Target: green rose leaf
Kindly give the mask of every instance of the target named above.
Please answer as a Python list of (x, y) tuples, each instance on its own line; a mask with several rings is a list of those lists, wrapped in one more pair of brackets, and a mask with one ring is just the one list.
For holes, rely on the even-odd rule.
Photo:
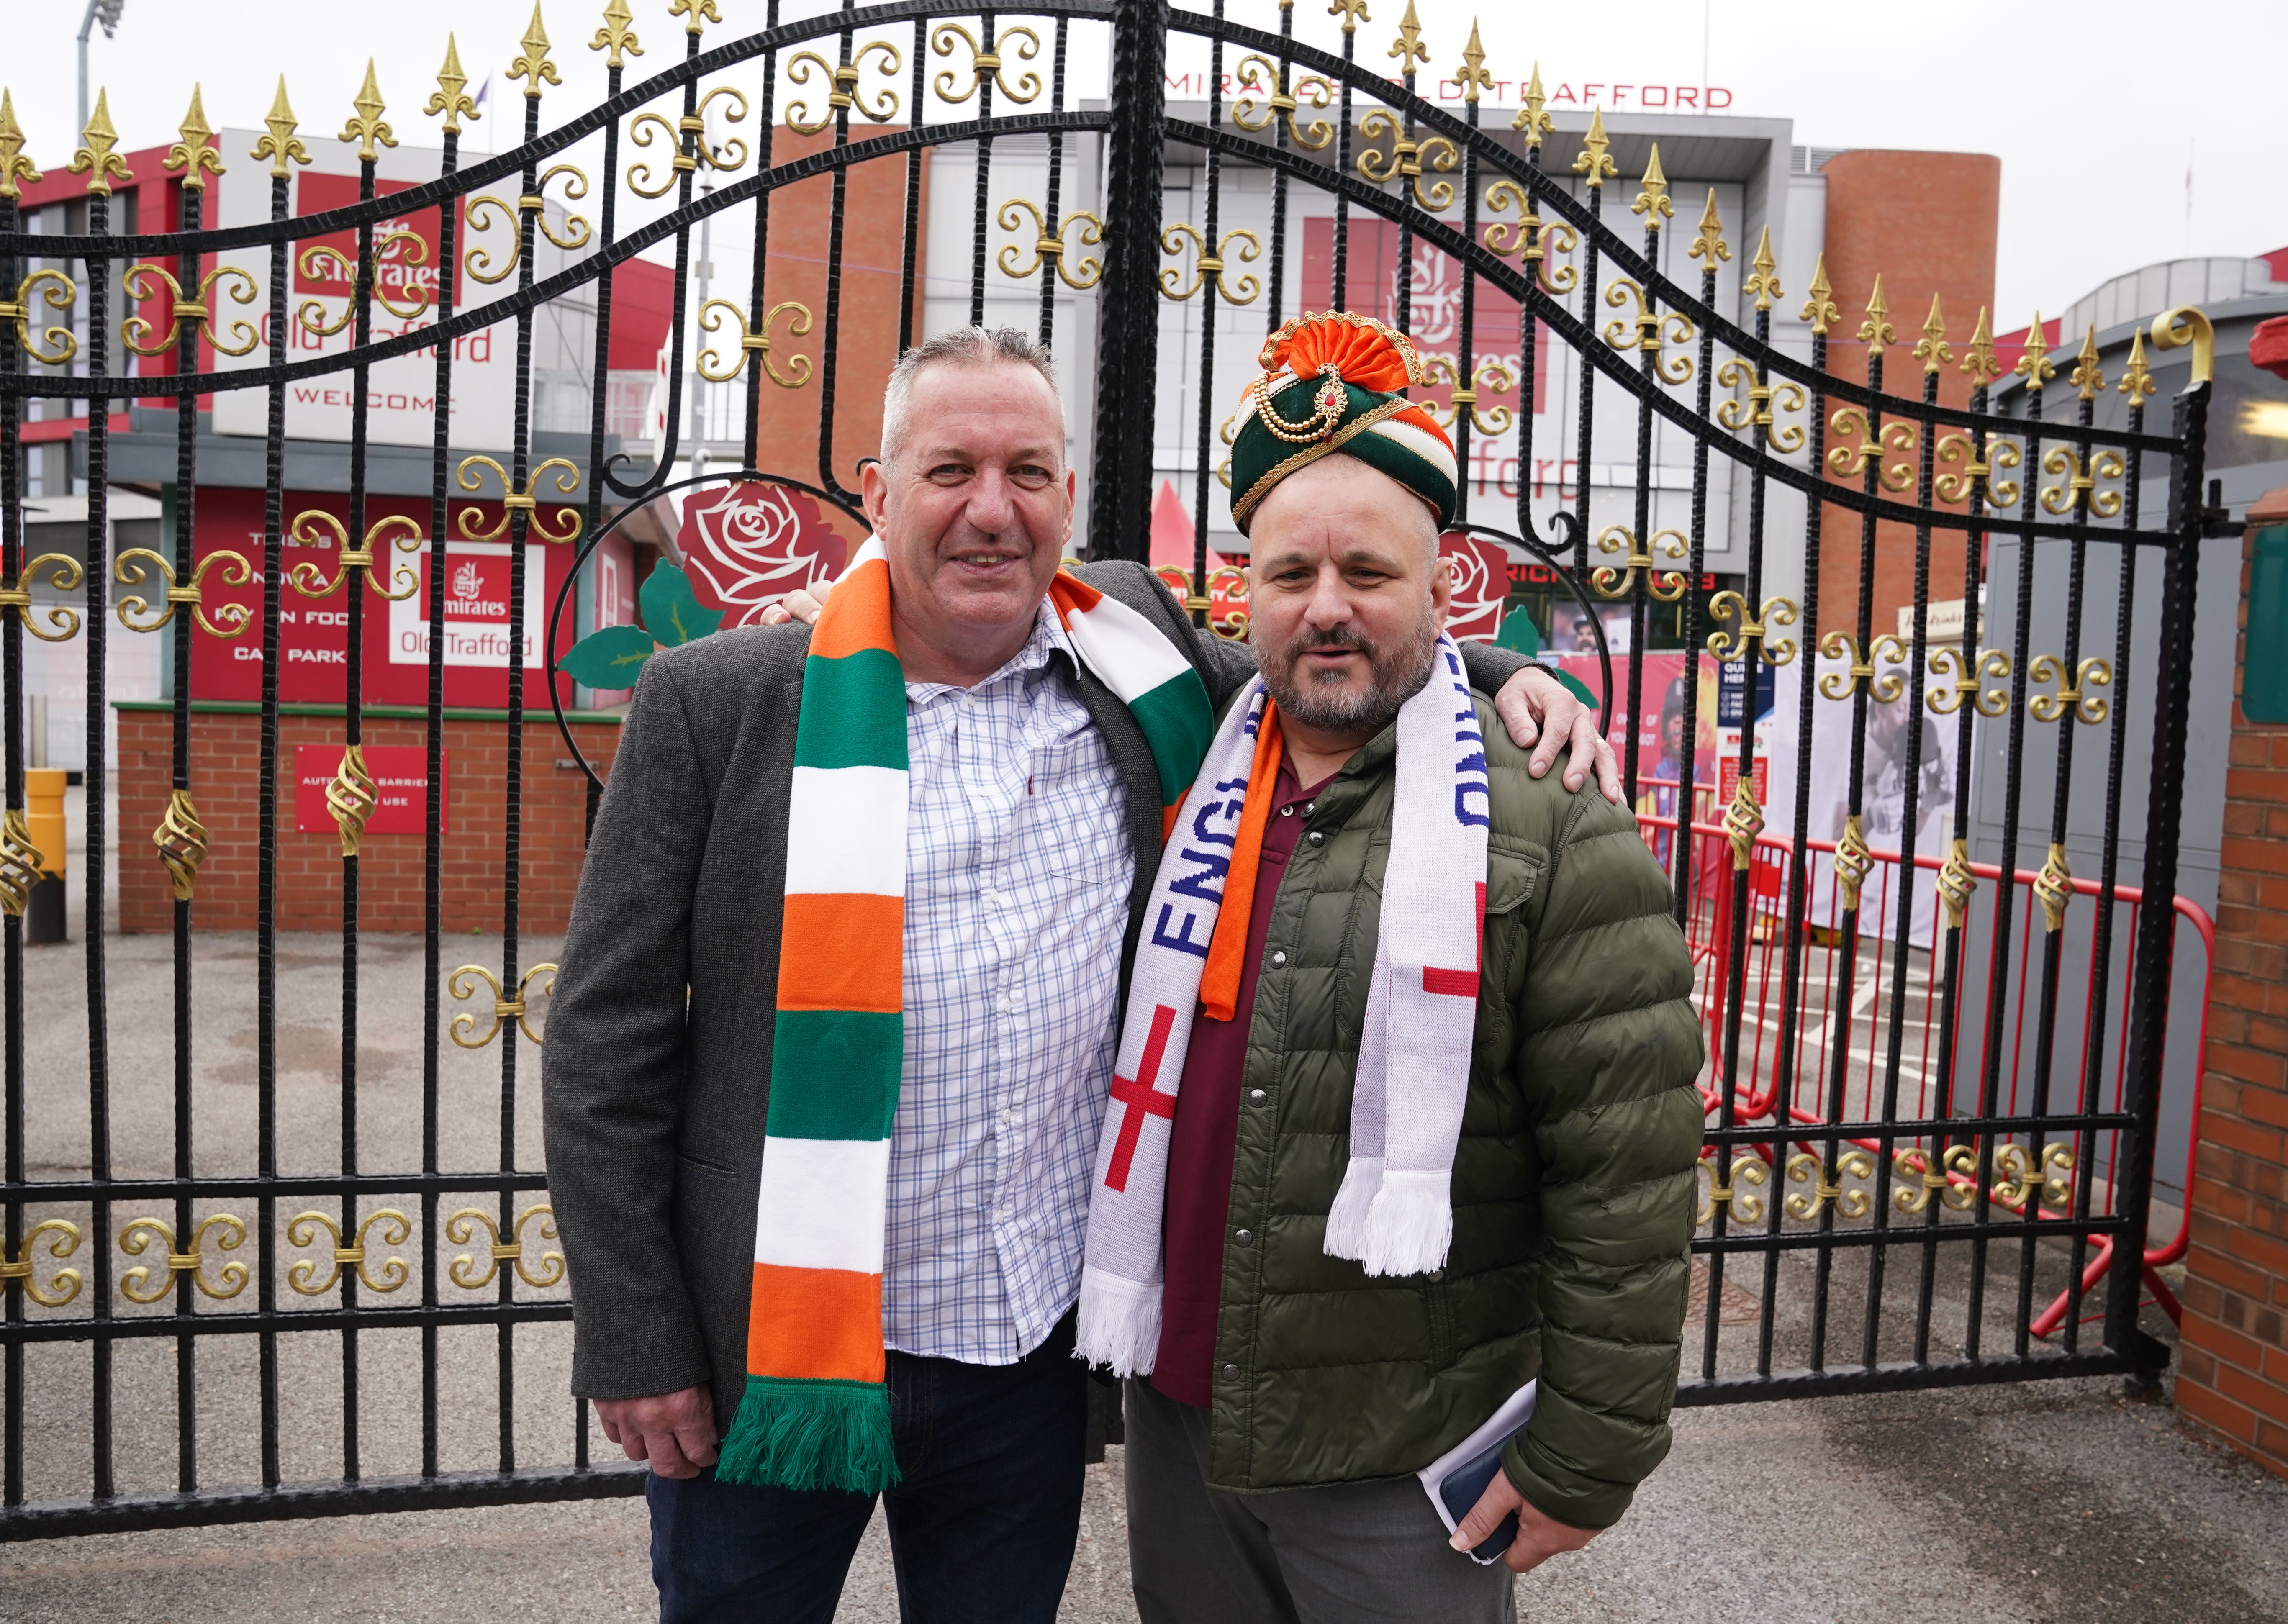
[(1498, 636), (1495, 640), (1496, 646), (1532, 657), (1540, 654), (1541, 641), (1538, 628), (1531, 614), (1514, 603), (1506, 606)]
[(633, 688), (641, 666), (655, 650), (655, 638), (641, 627), (616, 626), (601, 629), (577, 641), (558, 661), (558, 669), (590, 688), (614, 690)]
[(640, 601), (644, 622), (661, 646), (675, 646), (713, 633), (725, 617), (722, 611), (709, 609), (700, 604), (685, 573), (679, 567), (663, 563), (655, 568), (640, 588)]

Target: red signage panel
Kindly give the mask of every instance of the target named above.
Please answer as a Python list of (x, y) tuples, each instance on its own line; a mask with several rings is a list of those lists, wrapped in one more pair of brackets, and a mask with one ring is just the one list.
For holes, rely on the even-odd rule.
[[(367, 834), (426, 834), (426, 746), (366, 746), (363, 752), (366, 767), (377, 789), (377, 804), (364, 828)], [(296, 752), (296, 829), (303, 833), (331, 833), (338, 828), (326, 800), (326, 788), (340, 767), (344, 750), (341, 745), (299, 745)], [(449, 779), (445, 754), (441, 750), (440, 799), (442, 832), (449, 833)]]

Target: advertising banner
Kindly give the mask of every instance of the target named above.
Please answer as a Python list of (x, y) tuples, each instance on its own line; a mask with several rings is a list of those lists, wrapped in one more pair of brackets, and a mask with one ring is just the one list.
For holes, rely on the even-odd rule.
[[(427, 746), (368, 746), (363, 749), (364, 764), (377, 789), (377, 803), (363, 828), (366, 834), (426, 834)], [(344, 751), (340, 745), (298, 745), (296, 751), (296, 829), (303, 833), (335, 833), (338, 827), (329, 808), (325, 790), (339, 769)], [(449, 759), (441, 749), (440, 800), (442, 831), (450, 833)]]

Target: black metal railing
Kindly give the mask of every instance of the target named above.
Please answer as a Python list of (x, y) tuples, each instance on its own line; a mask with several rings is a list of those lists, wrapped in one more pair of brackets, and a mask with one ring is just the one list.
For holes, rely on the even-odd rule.
[[(27, 1067), (27, 1039), (78, 1013), (42, 998), (18, 893), (44, 859), (13, 809), (0, 837), (4, 931), (4, 1536), (632, 1493), (637, 1475), (593, 1462), (584, 1406), (565, 1426), (552, 1364), (570, 1310), (532, 1153), (529, 1067), (548, 974), (535, 876), (576, 864), (577, 841), (532, 837), (547, 784), (572, 784), (592, 822), (610, 725), (559, 668), (585, 638), (614, 630), (576, 606), (608, 550), (718, 487), (770, 487), (813, 503), (821, 527), (861, 533), (848, 408), (878, 381), (852, 361), (855, 274), (894, 272), (898, 345), (927, 322), (1013, 319), (1089, 359), (1092, 441), (1084, 535), (1095, 555), (1146, 558), (1161, 477), (1188, 485), (1193, 563), (1180, 590), (1203, 618), (1234, 573), (1214, 535), (1226, 401), (1275, 331), (1323, 285), (1332, 306), (1386, 309), (1402, 331), (1451, 294), (1434, 407), (1465, 470), (1458, 530), (1555, 570), (1598, 643), (1593, 693), (1627, 718), (1622, 764), (1654, 848), (1670, 867), (1712, 1042), (1697, 1262), (1706, 1292), (1686, 1404), (2108, 1371), (2149, 1374), (2164, 1356), (2138, 1325), (2157, 1115), (2170, 1026), (2181, 776), (2202, 502), (2208, 324), (2173, 311), (2154, 328), (2156, 346), (2190, 345), (2189, 377), (2166, 434), (2148, 432), (2141, 349), (2125, 429), (2101, 429), (2095, 357), (2071, 422), (1989, 408), (1999, 360), (1983, 313), (1966, 346), (1934, 305), (1911, 392), (1887, 385), (1895, 334), (1879, 293), (1844, 318), (1822, 271), (1804, 308), (1807, 360), (1774, 334), (1790, 318), (1768, 239), (1738, 258), (1712, 191), (1695, 233), (1657, 167), (1624, 178), (1601, 122), (1560, 135), (1536, 73), (1507, 128), (1488, 127), (1474, 35), (1452, 77), (1459, 112), (1418, 91), (1434, 49), (1410, 16), (1389, 51), (1361, 45), (1364, 5), (1338, 3), (1325, 44), (1160, 0), (1069, 0), (1016, 11), (855, 5), (782, 21), (774, 0), (759, 33), (711, 44), (709, 7), (680, 4), (681, 58), (630, 87), (639, 41), (616, 0), (593, 47), (606, 55), (603, 100), (552, 123), (558, 71), (536, 23), (506, 82), (524, 91), (514, 150), (463, 163), (460, 122), (476, 112), (449, 52), (429, 115), (442, 117), (436, 173), (397, 190), (369, 79), (346, 140), (356, 140), (357, 202), (292, 212), (302, 146), (282, 97), (256, 151), (218, 154), (195, 100), (166, 176), (124, 177), (100, 112), (82, 139), (83, 229), (27, 229), (65, 202), (0, 129), (0, 679), (9, 808), (25, 806), (25, 632), (52, 638), (52, 605), (83, 592), (72, 637), (84, 659), (84, 1094)], [(422, 781), (418, 1099), (398, 1118), (386, 1081), (361, 1071), (375, 1031), (374, 921), (404, 918), (373, 864), (369, 725), (418, 725)], [(303, 939), (281, 933), (314, 884), (339, 909), (336, 1147), (316, 1170), (281, 1154)], [(339, 701), (315, 708), (341, 764), (327, 785), (338, 875), (300, 867), (279, 800), (310, 707), (288, 693), (288, 618), (312, 597), (344, 590)], [(645, 257), (673, 266), (655, 445), (625, 446), (607, 429), (616, 272)], [(86, 569), (26, 557), (26, 406), (80, 410)], [(262, 392), (260, 558), (210, 544), (198, 527), (215, 440), (202, 401)], [(122, 1073), (114, 1041), (123, 940), (108, 914), (169, 885), (171, 954), (130, 955), (139, 1010), (164, 980), (173, 1026), (160, 1088)], [(426, 509), (376, 489), (371, 382), (378, 368), (433, 354)], [(250, 842), (200, 751), (233, 713), (202, 688), (201, 638), (260, 652)], [(1700, 806), (1703, 647), (1794, 717), (1792, 758), (1760, 753), (1752, 725), (1723, 747), (1738, 789)], [(163, 555), (115, 545), (109, 487), (118, 413), (129, 434), (171, 409), (171, 544)], [(445, 563), (506, 543), (505, 654), (480, 705), (448, 656), (455, 591)], [(163, 638), (163, 782), (155, 746), (108, 770), (116, 648), (107, 618)], [(370, 701), (366, 598), (420, 576), (422, 704), (404, 713)], [(344, 384), (340, 514), (294, 511), (298, 387)], [(579, 299), (593, 332), (548, 340), (586, 359), (587, 426), (572, 456), (536, 422), (536, 345)], [(476, 453), (454, 404), (465, 344), (513, 336), (505, 462)], [(2077, 906), (2074, 733), (2111, 709), (2093, 901)], [(1688, 652), (1672, 756), (1645, 759), (1646, 647), (1655, 618), (1674, 613)], [(221, 1034), (213, 928), (250, 926), (251, 1075)], [(970, 163), (966, 252), (939, 251), (923, 202), (933, 157)], [(696, 300), (693, 233), (744, 226), (744, 298)], [(2139, 885), (2117, 885), (2133, 729), (2156, 741)], [(497, 802), (449, 833), (448, 756), (497, 746)], [(497, 873), (497, 968), (449, 967), (445, 939)], [(880, 170), (894, 267), (851, 261), (854, 184)], [(207, 223), (213, 165), (270, 166), (268, 207)], [(1871, 747), (1904, 763), (1895, 840), (1878, 848), (1865, 832)], [(736, 452), (687, 445), (688, 390), (735, 390)], [(1977, 610), (1989, 543), (2014, 547), (2006, 644), (1989, 646)], [(2025, 889), (2044, 911), (2030, 979), (2017, 869), (2022, 830), (2044, 829), (2053, 859)], [(2065, 559), (2063, 644), (2032, 646), (2040, 557)], [(1934, 634), (1934, 548), (1961, 546), (1965, 626)], [(1876, 571), (1902, 549), (1913, 580), (1907, 633), (1875, 622)], [(311, 1405), (290, 1388), (324, 1360), (330, 1404), (323, 1470), (306, 1463)], [(1172, 50), (1209, 64), (1197, 116), (1167, 101)], [(1969, 851), (1975, 759), (2000, 850), (1981, 869)], [(1073, 66), (1104, 48), (1111, 79), (1102, 107), (1076, 105)], [(2109, 1248), (2099, 1345), (2082, 1346), (2093, 1247)], [(826, 189), (822, 232), (790, 243), (784, 202)], [(213, 1467), (217, 1414), (253, 1422), (256, 1447)], [(1841, 827), (1816, 830), (1808, 787), (1839, 764)], [(1759, 762), (1792, 776), (1785, 830), (1768, 829)], [(296, 303), (323, 239), (346, 293)], [(147, 845), (110, 809), (156, 794), (165, 816)], [(784, 294), (775, 266), (819, 261), (816, 309)], [(2109, 630), (2082, 625), (2093, 572), (2116, 576)], [(1856, 556), (1849, 604), (1822, 603), (1823, 560)], [(1559, 440), (1553, 503), (1532, 495), (1537, 434)], [(2083, 1047), (2072, 1051), (2060, 991), (2086, 973)], [(1513, 448), (1516, 480), (1474, 480), (1474, 450)], [(115, 187), (137, 186), (139, 218), (170, 229), (111, 229)], [(2161, 606), (2140, 619), (2137, 558), (2161, 559)], [(1515, 349), (1496, 351), (1479, 332), (1485, 313), (1514, 308)], [(434, 213), (433, 278), (402, 222)], [(2142, 482), (2165, 470), (2168, 517), (2148, 526)], [(67, 359), (42, 311), (84, 313)], [(500, 1042), (497, 1078), (470, 1073), (461, 1055)], [(544, 624), (527, 622), (528, 572), (544, 570)], [(1740, 566), (1711, 601), (1702, 590), (1713, 554)], [(330, 563), (289, 560), (330, 524)], [(2064, 1304), (2054, 1339), (2037, 1332), (2038, 1297)], [(1043, 190), (1002, 194), (1038, 154)], [(1922, 844), (1944, 791), (1942, 861)], [(534, 730), (544, 694), (566, 756)], [(1163, 305), (1198, 324), (1163, 343)], [(2034, 1002), (2031, 1042), (2014, 1026), (2015, 995)]]

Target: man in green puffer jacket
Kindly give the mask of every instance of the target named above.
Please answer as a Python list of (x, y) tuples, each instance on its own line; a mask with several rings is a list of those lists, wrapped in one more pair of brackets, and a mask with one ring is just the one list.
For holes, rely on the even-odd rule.
[[(1379, 1275), (1329, 1251), (1328, 1218), (1352, 1155), (1353, 1097), (1392, 852), (1399, 706), (1424, 687), (1449, 592), (1434, 545), (1452, 498), (1426, 438), (1342, 433), (1377, 401), (1342, 360), (1347, 412), (1299, 366), (1248, 403), (1276, 408), (1276, 440), (1251, 415), (1234, 449), (1235, 511), (1252, 535), (1251, 638), (1283, 733), (1229, 1018), (1215, 1020), (1212, 956), (1167, 1117), (1166, 1170), (1156, 1350), (1129, 1363), (1126, 1472), (1135, 1590), (1144, 1624), (1513, 1618), (1512, 1573), (1582, 1544), (1625, 1514), (1634, 1488), (1666, 1454), (1686, 1298), (1702, 1043), (1668, 885), (1626, 812), (1533, 777), (1475, 694), (1490, 800), (1476, 1005), (1450, 1176), (1451, 1238), (1441, 1268)], [(1415, 1476), (1537, 1377), (1537, 1407), (1453, 1544)], [(1502, 1565), (1476, 1566), (1463, 1553), (1514, 1510), (1522, 1525)], [(1249, 883), (1235, 855), (1226, 909)], [(1088, 1351), (1091, 1287), (1084, 1276), (1082, 1343)]]

